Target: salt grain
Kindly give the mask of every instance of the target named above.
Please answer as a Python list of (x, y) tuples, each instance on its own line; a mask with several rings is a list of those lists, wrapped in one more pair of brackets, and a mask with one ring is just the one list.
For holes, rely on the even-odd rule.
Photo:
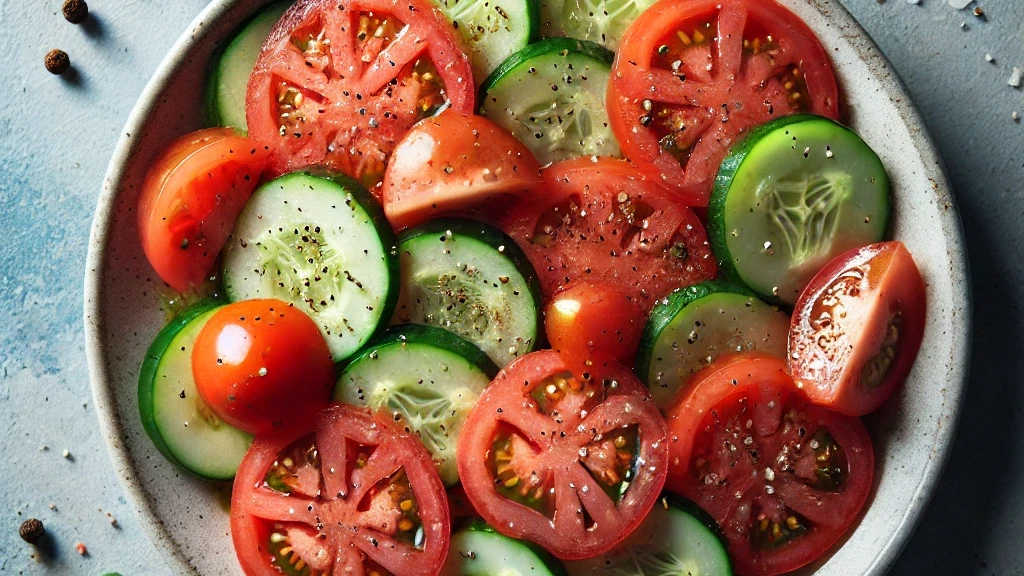
[(1022, 76), (1024, 73), (1019, 67), (1013, 67), (1011, 75), (1008, 81), (1008, 85), (1015, 88), (1020, 88), (1022, 84)]

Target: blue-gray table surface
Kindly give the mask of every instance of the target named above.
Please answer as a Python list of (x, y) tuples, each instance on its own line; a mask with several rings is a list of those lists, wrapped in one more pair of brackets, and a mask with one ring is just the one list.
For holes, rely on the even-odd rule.
[[(203, 0), (90, 0), (94, 20), (90, 26), (70, 26), (60, 15), (60, 0), (0, 0), (0, 65), (5, 103), (0, 112), (0, 229), (6, 238), (0, 249), (0, 423), (7, 431), (0, 435), (0, 573), (98, 574), (115, 570), (128, 576), (168, 574), (172, 571), (152, 547), (117, 482), (92, 404), (83, 341), (83, 281), (89, 229), (105, 170), (123, 124), (143, 88), (174, 41), (207, 3)], [(1024, 0), (982, 0), (985, 18), (950, 7), (945, 0), (842, 0), (890, 59), (907, 86), (943, 156), (959, 205), (968, 243), (976, 315), (970, 383), (955, 448), (929, 510), (896, 567), (894, 574), (1024, 574), (1024, 356), (1021, 352), (1024, 296), (1024, 125), (1011, 119), (1014, 110), (1024, 117), (1024, 92), (1007, 85), (1013, 65), (1024, 68)], [(47, 554), (41, 555), (17, 537), (18, 525), (28, 517), (42, 518), (52, 536)], [(44, 53), (59, 46), (70, 54), (79, 76), (72, 82), (49, 75), (42, 65)], [(75, 552), (79, 541), (89, 548), (86, 556)]]

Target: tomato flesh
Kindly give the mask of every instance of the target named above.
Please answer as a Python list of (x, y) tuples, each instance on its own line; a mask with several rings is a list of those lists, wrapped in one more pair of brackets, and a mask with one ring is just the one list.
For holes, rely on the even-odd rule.
[(203, 400), (217, 416), (229, 424), (251, 433), (262, 433), (274, 428), (307, 421), (315, 412), (327, 406), (334, 386), (334, 366), (327, 344), (314, 321), (300, 310), (281, 300), (251, 300), (231, 304), (221, 309), (210, 318), (197, 337), (192, 354), (192, 366), (197, 388)]
[(794, 379), (812, 401), (848, 415), (863, 415), (878, 409), (902, 384), (912, 367), (923, 337), (926, 311), (926, 292), (923, 280), (913, 258), (902, 243), (895, 241), (872, 245), (840, 255), (824, 267), (801, 294), (795, 307), (789, 340), (789, 362)]
[(720, 164), (730, 148), (752, 128), (780, 116), (806, 111), (838, 119), (838, 87), (826, 52), (813, 33), (800, 19), (773, 1), (731, 0), (672, 0), (654, 5), (636, 20), (623, 39), (609, 86), (609, 112), (613, 130), (628, 158), (676, 190), (684, 201), (695, 206), (706, 206)]
[(179, 292), (187, 292), (201, 285), (207, 277), (227, 239), (238, 215), (256, 187), (267, 160), (267, 154), (264, 149), (228, 128), (213, 128), (192, 133), (180, 138), (167, 147), (148, 170), (139, 199), (138, 224), (141, 243), (147, 258), (162, 280)]
[(621, 290), (646, 312), (662, 297), (675, 289), (713, 278), (718, 271), (703, 227), (693, 211), (680, 204), (673, 194), (654, 181), (645, 177), (625, 161), (603, 158), (595, 160), (587, 158), (555, 163), (542, 171), (543, 183), (512, 207), (499, 226), (519, 244), (537, 271), (544, 295), (549, 298), (560, 289), (577, 281), (605, 282)]
[(415, 438), (399, 433), (364, 410), (346, 405), (333, 405), (316, 416), (314, 430), (295, 429), (277, 434), (258, 436), (239, 467), (232, 496), (231, 530), (237, 556), (247, 576), (324, 573), (336, 574), (435, 575), (445, 560), (451, 533), (445, 491), (427, 452)]
[(466, 421), (458, 446), (459, 471), (467, 496), (479, 514), (500, 533), (538, 543), (557, 557), (568, 559), (588, 557), (603, 552), (627, 536), (652, 508), (664, 483), (668, 452), (663, 419), (635, 377), (624, 367), (605, 366), (587, 382), (575, 379), (555, 351), (533, 352), (510, 365), (488, 387)]
[(874, 465), (873, 448), (861, 421), (808, 403), (786, 371), (784, 359), (753, 353), (723, 356), (693, 377), (669, 412), (668, 425), (672, 441), (668, 488), (693, 500), (715, 518), (725, 534), (736, 573), (765, 576), (792, 571), (823, 555), (848, 529), (866, 503), (872, 484)]
[(448, 25), (427, 0), (300, 0), (283, 16), (270, 35), (258, 59), (248, 85), (246, 114), (251, 137), (272, 150), (268, 171), (272, 177), (317, 163), (350, 175), (376, 191), (395, 145), (415, 123), (447, 107), (461, 114), (472, 114), (474, 99), (472, 74), (468, 59)]

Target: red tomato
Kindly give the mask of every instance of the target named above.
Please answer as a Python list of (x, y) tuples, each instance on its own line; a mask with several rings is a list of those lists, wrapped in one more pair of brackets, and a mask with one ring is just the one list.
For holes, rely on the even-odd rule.
[(450, 524), (444, 487), (427, 452), (416, 438), (395, 431), (363, 409), (345, 405), (333, 405), (315, 418), (315, 430), (258, 436), (243, 459), (234, 482), (231, 506), (231, 533), (238, 559), (246, 576), (276, 576), (301, 573), (334, 574), (390, 574), (414, 576), (435, 576), (446, 558), (450, 541)]
[(200, 396), (216, 415), (231, 425), (252, 433), (262, 433), (272, 428), (307, 421), (312, 414), (328, 404), (334, 386), (333, 365), (328, 347), (315, 322), (300, 310), (281, 300), (249, 300), (225, 306), (210, 318), (197, 337), (192, 356), (193, 373)]
[(278, 22), (263, 47), (248, 84), (246, 116), (251, 138), (272, 148), (269, 172), (275, 176), (317, 163), (357, 178), (373, 189), (379, 183), (395, 145), (416, 122), (447, 106), (461, 114), (472, 114), (475, 100), (473, 77), (469, 61), (449, 24), (428, 0), (299, 0)]
[(861, 421), (808, 403), (787, 374), (784, 359), (753, 353), (722, 357), (693, 376), (669, 412), (668, 423), (671, 439), (671, 464), (667, 488), (691, 499), (712, 515), (724, 531), (736, 573), (751, 576), (767, 576), (794, 570), (820, 557), (850, 527), (865, 504), (872, 485), (874, 462), (871, 441)]
[(623, 38), (611, 76), (607, 103), (612, 127), (627, 157), (677, 190), (683, 200), (694, 206), (706, 206), (721, 162), (729, 150), (749, 129), (777, 117), (798, 112), (809, 112), (838, 119), (838, 88), (827, 52), (810, 29), (799, 18), (772, 0), (665, 0), (649, 8), (632, 25)]
[(483, 393), (465, 423), (458, 443), (458, 469), (465, 491), (474, 508), (496, 530), (511, 537), (531, 540), (562, 559), (585, 558), (604, 552), (628, 535), (655, 505), (666, 476), (668, 452), (664, 420), (635, 376), (622, 366), (608, 368), (585, 383), (571, 377), (565, 364), (554, 351), (546, 350), (525, 355), (504, 369)]
[(484, 117), (462, 115), (449, 112), (422, 121), (411, 129), (395, 150), (383, 183), (383, 205), (388, 218), (396, 229), (414, 226), (441, 214), (484, 203), (497, 195), (514, 195), (525, 191), (540, 182), (539, 166), (531, 151), (509, 133)]
[(860, 416), (878, 409), (905, 380), (914, 362), (923, 337), (926, 311), (925, 284), (912, 257), (901, 242), (885, 242), (850, 251), (835, 258), (822, 269), (800, 295), (795, 308), (789, 336), (789, 362), (794, 379), (813, 402), (848, 415)]
[(606, 158), (597, 159), (583, 158), (555, 163), (542, 171), (543, 183), (513, 206), (500, 225), (523, 249), (536, 270), (545, 296), (550, 297), (560, 288), (577, 280), (604, 281), (622, 290), (646, 312), (661, 298), (675, 289), (714, 278), (718, 270), (703, 227), (692, 211), (679, 203), (671, 193), (624, 161)]
[(547, 336), (552, 348), (557, 351), (574, 375), (583, 379), (592, 366), (614, 361), (631, 366), (634, 360), (646, 320), (646, 315), (632, 299), (622, 291), (607, 283), (578, 282), (556, 294), (545, 310), (545, 324)]
[(213, 128), (192, 133), (178, 139), (165, 149), (148, 170), (139, 198), (138, 225), (142, 247), (150, 263), (161, 278), (175, 290), (184, 292), (202, 283), (206, 278), (229, 235), (237, 217), (259, 182), (267, 157), (264, 149), (228, 128)]

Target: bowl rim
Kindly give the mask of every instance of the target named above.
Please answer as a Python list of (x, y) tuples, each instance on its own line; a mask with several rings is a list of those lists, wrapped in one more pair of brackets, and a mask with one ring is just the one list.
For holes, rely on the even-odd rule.
[[(195, 45), (206, 40), (205, 28), (217, 21), (242, 0), (213, 0), (194, 19), (172, 46), (143, 90), (122, 130), (106, 172), (91, 227), (85, 273), (84, 306), (85, 350), (93, 399), (102, 434), (121, 487), (130, 501), (151, 542), (177, 573), (197, 574), (182, 549), (171, 537), (156, 514), (148, 493), (136, 482), (137, 468), (124, 446), (125, 429), (118, 417), (115, 395), (108, 378), (108, 360), (103, 341), (103, 270), (107, 259), (115, 202), (130, 159), (136, 151), (137, 141), (131, 134), (140, 134), (146, 120), (158, 103), (161, 92), (177, 69), (188, 57)], [(865, 574), (880, 575), (889, 571), (913, 535), (933, 495), (951, 454), (968, 382), (973, 331), (973, 300), (964, 234), (955, 198), (952, 194), (941, 157), (905, 86), (890, 63), (867, 33), (838, 0), (805, 0), (813, 8), (842, 29), (857, 32), (846, 37), (859, 58), (866, 62), (877, 62), (888, 74), (875, 74), (905, 125), (916, 127), (910, 134), (930, 179), (936, 184), (934, 192), (946, 208), (942, 217), (943, 231), (948, 236), (948, 259), (964, 277), (962, 317), (963, 334), (953, 336), (949, 386), (958, 387), (943, 403), (938, 420), (946, 423), (936, 431), (932, 457), (928, 461), (908, 507), (894, 532), (887, 539)]]

